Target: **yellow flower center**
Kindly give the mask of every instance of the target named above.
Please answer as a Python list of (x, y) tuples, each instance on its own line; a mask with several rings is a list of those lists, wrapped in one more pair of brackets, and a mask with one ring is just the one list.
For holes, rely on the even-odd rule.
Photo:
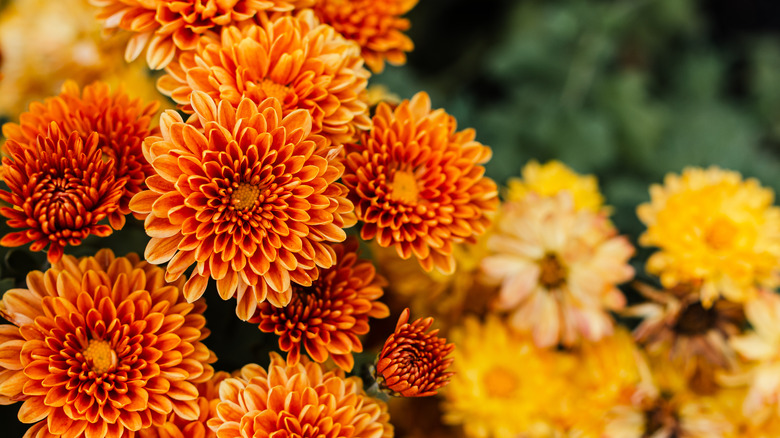
[(242, 183), (236, 188), (232, 190), (231, 199), (233, 205), (236, 209), (243, 210), (247, 209), (253, 206), (257, 200), (260, 194), (260, 190), (258, 186), (246, 183)]
[(409, 171), (398, 170), (394, 174), (392, 183), (390, 187), (390, 191), (389, 195), (390, 199), (401, 202), (413, 204), (418, 201), (419, 190), (417, 185), (417, 181), (413, 173)]
[(705, 242), (714, 250), (723, 250), (731, 247), (739, 230), (735, 223), (728, 218), (718, 217), (709, 224), (706, 229), (704, 235)]
[(290, 91), (289, 87), (279, 84), (269, 79), (265, 79), (258, 85), (265, 97), (273, 97), (279, 100), (283, 104)]
[(511, 398), (520, 385), (519, 379), (516, 373), (511, 370), (501, 366), (494, 366), (490, 371), (485, 374), (483, 378), (483, 383), (485, 390), (490, 398), (495, 398), (506, 399)]
[(100, 375), (101, 374), (111, 371), (117, 364), (117, 355), (108, 342), (103, 340), (91, 339), (86, 349), (81, 352), (91, 370)]
[(539, 283), (547, 289), (552, 289), (557, 288), (564, 284), (566, 279), (566, 268), (555, 254), (547, 253), (539, 262), (540, 270)]

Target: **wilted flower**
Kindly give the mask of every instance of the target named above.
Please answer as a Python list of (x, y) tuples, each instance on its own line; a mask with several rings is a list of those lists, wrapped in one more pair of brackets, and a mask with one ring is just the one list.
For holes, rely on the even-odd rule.
[(409, 29), (410, 25), (409, 20), (400, 17), (408, 12), (417, 4), (418, 0), (317, 0), (313, 8), (318, 18), (324, 23), (333, 27), (343, 36), (358, 43), (362, 50), (362, 55), (368, 65), (375, 73), (383, 72), (385, 60), (394, 65), (403, 65), (406, 61), (406, 53), (414, 48), (412, 41), (402, 32)]
[(355, 203), (358, 219), (362, 221), (361, 236), (364, 240), (375, 239), (381, 247), (394, 246), (400, 256), (406, 259), (414, 255), (427, 271), (437, 268), (444, 273), (454, 272), (453, 244), (471, 240), (485, 232), (498, 205), (496, 184), (484, 175), (485, 170), (482, 164), (488, 161), (491, 155), (491, 149), (473, 140), (476, 134), (472, 129), (456, 132), (456, 120), (441, 109), (431, 111), (430, 100), (426, 92), (415, 94), (411, 101), (405, 99), (394, 111), (387, 103), (379, 103), (370, 132), (362, 134), (360, 144), (350, 145), (343, 182), (350, 188), (350, 198)]
[(310, 361), (304, 357), (297, 365), (289, 365), (277, 353), (271, 353), (271, 362), (267, 371), (254, 364), (243, 367), (238, 377), (227, 379), (220, 386), (220, 401), (217, 406), (217, 417), (208, 421), (209, 427), (216, 432), (218, 438), (319, 436), (332, 437), (391, 438), (393, 434), (386, 405), (382, 402), (368, 397), (363, 390), (361, 380), (356, 377), (345, 378), (341, 370), (325, 371), (321, 365)]
[(214, 356), (201, 341), (209, 335), (203, 315), (205, 302), (186, 303), (180, 293), (183, 280), (170, 284), (165, 283), (163, 270), (143, 262), (134, 254), (116, 258), (110, 250), (101, 250), (95, 256), (78, 259), (68, 255), (46, 272), (32, 271), (27, 277), (27, 289), (13, 289), (4, 294), (0, 308), (0, 314), (15, 325), (5, 325), (0, 335), (0, 344), (11, 348), (4, 350), (2, 367), (12, 372), (0, 386), (0, 395), (23, 402), (19, 410), (19, 419), (26, 423), (35, 423), (28, 432), (28, 436), (134, 437), (137, 431), (154, 425), (161, 426), (172, 411), (186, 420), (196, 420), (199, 415), (197, 384), (212, 378)]
[(379, 387), (394, 395), (406, 397), (422, 397), (436, 394), (437, 390), (447, 384), (453, 373), (446, 371), (454, 360), (448, 357), (455, 345), (446, 343), (446, 339), (437, 336), (439, 329), (428, 331), (433, 322), (433, 318), (418, 319), (411, 323), (408, 322), (410, 314), (409, 309), (404, 309), (394, 331), (386, 341), (377, 359), (376, 368), (376, 377)]
[(327, 270), (322, 270), (318, 278), (308, 287), (293, 285), (292, 300), (284, 307), (277, 307), (267, 302), (260, 303), (257, 315), (249, 320), (254, 323), (259, 322), (259, 328), (263, 331), (280, 335), (279, 344), (281, 349), (288, 352), (287, 361), (291, 366), (299, 362), (302, 347), (317, 362), (324, 362), (330, 355), (338, 366), (347, 371), (351, 371), (354, 364), (353, 352), (362, 352), (363, 346), (358, 336), (369, 332), (368, 317), (385, 318), (390, 314), (387, 306), (377, 300), (383, 295), (384, 278), (377, 275), (371, 262), (357, 258), (357, 239), (349, 239), (346, 244), (334, 244), (336, 264)]
[(520, 331), (531, 331), (538, 346), (550, 346), (560, 343), (566, 346), (572, 346), (582, 338), (595, 341), (612, 332), (614, 322), (607, 311), (623, 308), (626, 299), (616, 285), (632, 278), (634, 272), (628, 261), (634, 250), (626, 238), (619, 236), (604, 214), (583, 210), (575, 210), (570, 192), (561, 192), (551, 197), (543, 197), (534, 193), (528, 194), (522, 201), (505, 203), (495, 229), (488, 242), (488, 248), (494, 253), (482, 260), (482, 269), (489, 280), (502, 285), (495, 305), (497, 309), (511, 311), (510, 325)]
[(194, 91), (204, 91), (216, 101), (224, 99), (236, 106), (242, 98), (249, 98), (258, 104), (268, 97), (276, 97), (280, 102), (285, 115), (298, 109), (304, 109), (310, 113), (313, 125), (312, 132), (327, 136), (335, 145), (354, 140), (357, 129), (369, 128), (368, 108), (365, 98), (365, 90), (370, 73), (364, 68), (358, 45), (346, 40), (329, 26), (319, 24), (310, 11), (304, 11), (296, 16), (262, 17), (262, 26), (250, 25), (224, 28), (220, 37), (202, 38), (195, 50), (181, 54), (177, 62), (170, 64), (158, 84), (159, 89), (178, 103), (184, 112), (191, 113), (190, 94)]
[(5, 235), (0, 242), (4, 246), (19, 246), (31, 242), (31, 251), (40, 251), (49, 246), (47, 256), (50, 263), (56, 263), (62, 256), (66, 245), (76, 246), (90, 234), (103, 237), (113, 233), (110, 226), (97, 223), (118, 209), (127, 177), (116, 179), (113, 160), (103, 161), (97, 133), (92, 133), (84, 142), (78, 132), (66, 133), (56, 122), (52, 122), (46, 131), (39, 133), (35, 144), (24, 144), (9, 139), (5, 144), (7, 156), (2, 159), (3, 169), (2, 176), (10, 191), (0, 190), (0, 199), (12, 206), (0, 208), (0, 214), (8, 219), (7, 226), (24, 229)]
[(254, 314), (257, 304), (267, 299), (276, 306), (284, 306), (291, 300), (291, 283), (310, 286), (321, 268), (327, 269), (335, 263), (335, 251), (326, 243), (346, 240), (345, 227), (354, 224), (351, 204), (346, 198), (346, 187), (336, 182), (343, 171), (334, 158), (339, 149), (329, 147), (325, 138), (311, 133), (311, 119), (307, 111), (299, 110), (284, 116), (278, 99), (270, 98), (257, 105), (249, 99), (243, 99), (237, 108), (224, 99), (217, 104), (206, 93), (194, 92), (191, 99), (201, 128), (183, 122), (177, 113), (170, 111), (161, 116), (162, 137), (148, 137), (144, 144), (144, 154), (158, 173), (147, 179), (148, 189), (136, 195), (129, 204), (135, 212), (146, 215), (145, 228), (151, 238), (144, 256), (153, 265), (168, 262), (166, 279), (173, 282), (193, 263), (198, 265), (182, 291), (190, 302), (202, 296), (210, 277), (217, 281), (217, 290), (224, 300), (236, 295), (238, 316), (245, 321)]
[(638, 216), (648, 227), (639, 240), (641, 245), (659, 248), (647, 261), (647, 272), (659, 275), (662, 284), (666, 289), (685, 283), (700, 284), (700, 294), (703, 305), (708, 308), (717, 296), (721, 296), (736, 302), (743, 302), (755, 294), (757, 287), (776, 287), (780, 282), (780, 208), (772, 206), (774, 194), (770, 189), (761, 187), (756, 179), (743, 180), (739, 173), (712, 167), (708, 169), (686, 168), (681, 175), (667, 174), (663, 185), (654, 185), (650, 187), (651, 202), (640, 205), (637, 210)]
[(152, 169), (143, 156), (142, 143), (147, 136), (159, 134), (159, 130), (150, 126), (151, 120), (160, 105), (156, 101), (145, 104), (139, 99), (132, 99), (123, 91), (111, 93), (108, 84), (101, 82), (96, 82), (85, 87), (81, 93), (78, 86), (74, 81), (68, 81), (63, 86), (60, 95), (47, 99), (43, 103), (33, 102), (28, 111), (20, 115), (20, 124), (10, 123), (3, 125), (3, 135), (8, 139), (26, 145), (35, 146), (37, 136), (45, 133), (51, 122), (56, 122), (62, 131), (67, 134), (76, 131), (85, 143), (93, 132), (98, 133), (98, 147), (102, 152), (104, 161), (113, 160), (115, 179), (125, 181), (122, 196), (118, 202), (119, 208), (109, 215), (109, 221), (114, 229), (121, 229), (125, 222), (125, 215), (130, 213), (129, 202), (133, 195), (142, 190), (146, 177), (152, 173)]
[(553, 196), (562, 191), (566, 191), (571, 194), (576, 210), (584, 209), (596, 213), (603, 209), (604, 199), (599, 190), (597, 179), (592, 175), (580, 175), (559, 161), (554, 160), (541, 165), (536, 161), (532, 160), (522, 168), (522, 178), (510, 178), (507, 184), (506, 201), (520, 201), (531, 192), (545, 197)]

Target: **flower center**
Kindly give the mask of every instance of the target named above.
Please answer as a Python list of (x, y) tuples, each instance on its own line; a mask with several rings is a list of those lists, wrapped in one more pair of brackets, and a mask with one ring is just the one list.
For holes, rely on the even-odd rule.
[(655, 436), (654, 434), (662, 429), (670, 434), (663, 436), (677, 436), (679, 423), (679, 419), (672, 404), (668, 401), (662, 398), (656, 402), (654, 406), (649, 407), (645, 412), (645, 433), (643, 437)]
[(258, 186), (241, 182), (238, 187), (234, 189), (231, 195), (231, 202), (236, 209), (243, 210), (247, 209), (253, 206), (257, 200), (260, 194), (260, 190)]
[(412, 204), (418, 201), (419, 190), (417, 185), (417, 181), (413, 173), (409, 171), (398, 170), (394, 174), (392, 183), (390, 187), (390, 191), (389, 195), (390, 199), (401, 202)]
[(277, 83), (269, 79), (265, 79), (260, 82), (259, 87), (263, 94), (267, 97), (273, 97), (279, 100), (283, 106), (286, 98), (290, 92), (290, 89), (286, 86)]
[(496, 398), (507, 399), (511, 397), (519, 387), (520, 382), (516, 374), (511, 370), (501, 366), (494, 366), (483, 378), (483, 383), (488, 396), (491, 398)]
[(566, 277), (566, 268), (561, 262), (558, 256), (548, 252), (539, 262), (540, 272), (539, 283), (547, 289), (554, 289), (559, 287), (565, 283)]
[(92, 339), (86, 349), (81, 352), (91, 370), (98, 374), (102, 374), (111, 371), (117, 364), (117, 356), (107, 341)]
[(714, 306), (706, 310), (699, 301), (687, 306), (680, 314), (677, 322), (674, 327), (674, 331), (682, 335), (694, 336), (695, 335), (702, 335), (715, 326), (717, 318), (717, 313)]
[(732, 246), (739, 229), (730, 219), (722, 217), (718, 217), (709, 224), (706, 229), (704, 235), (705, 242), (714, 250), (722, 250), (730, 248)]

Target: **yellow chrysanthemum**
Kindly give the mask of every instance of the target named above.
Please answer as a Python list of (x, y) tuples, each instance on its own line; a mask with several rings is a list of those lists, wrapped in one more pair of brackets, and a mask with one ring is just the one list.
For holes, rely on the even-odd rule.
[(542, 196), (553, 196), (562, 191), (569, 191), (573, 197), (575, 209), (579, 210), (583, 209), (597, 212), (603, 208), (604, 199), (599, 190), (597, 179), (594, 175), (580, 175), (564, 164), (556, 160), (550, 161), (542, 165), (532, 159), (522, 170), (522, 178), (510, 178), (507, 184), (506, 199), (510, 201), (517, 201), (522, 199), (530, 192), (535, 192)]
[(474, 438), (503, 438), (548, 436), (552, 429), (550, 422), (553, 412), (561, 403), (561, 396), (567, 392), (569, 383), (559, 377), (563, 366), (566, 362), (552, 350), (537, 348), (529, 337), (514, 336), (502, 322), (492, 316), (483, 324), (472, 318), (465, 319), (464, 326), (452, 330), (450, 338), (456, 345), (452, 369), (455, 373), (449, 385), (442, 391), (446, 397), (443, 420), (446, 424), (461, 425), (467, 437)]
[(758, 286), (774, 287), (780, 284), (780, 208), (772, 206), (774, 195), (771, 189), (763, 188), (756, 179), (743, 179), (739, 173), (712, 167), (708, 169), (686, 168), (681, 175), (667, 174), (663, 185), (654, 185), (650, 187), (651, 202), (640, 205), (637, 210), (639, 218), (649, 227), (638, 239), (641, 245), (659, 248), (647, 261), (647, 272), (659, 275), (663, 286), (667, 288), (686, 283), (701, 284), (701, 300), (707, 308), (718, 295), (737, 302), (742, 302), (754, 295)]

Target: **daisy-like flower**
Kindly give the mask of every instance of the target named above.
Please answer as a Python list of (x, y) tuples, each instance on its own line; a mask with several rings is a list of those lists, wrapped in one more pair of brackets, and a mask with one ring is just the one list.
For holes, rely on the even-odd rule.
[(227, 100), (236, 106), (244, 96), (258, 103), (269, 97), (275, 97), (280, 101), (285, 115), (298, 109), (305, 109), (311, 114), (314, 133), (320, 133), (338, 145), (355, 139), (357, 129), (369, 128), (368, 107), (365, 98), (367, 81), (370, 74), (364, 67), (359, 48), (355, 43), (346, 40), (331, 27), (319, 23), (308, 9), (295, 16), (261, 17), (262, 26), (252, 25), (224, 28), (220, 37), (202, 38), (196, 49), (181, 55), (177, 62), (170, 64), (166, 69), (167, 74), (159, 80), (158, 87), (161, 92), (172, 97), (184, 112), (191, 113), (190, 94), (194, 91), (206, 92), (215, 100)]
[(634, 272), (628, 261), (633, 253), (633, 248), (625, 237), (619, 236), (604, 214), (575, 209), (571, 195), (566, 191), (551, 197), (543, 197), (531, 192), (522, 201), (505, 203), (496, 227), (488, 242), (488, 248), (493, 252), (482, 261), (482, 268), (488, 281), (502, 284), (495, 306), (498, 310), (511, 312), (510, 325), (520, 331), (532, 331), (536, 345), (547, 347), (560, 343), (570, 347), (582, 338), (595, 341), (612, 332), (614, 322), (607, 311), (621, 309), (625, 304), (625, 298), (616, 285), (631, 279)]
[(200, 413), (197, 419), (193, 421), (188, 420), (172, 412), (162, 426), (153, 426), (138, 432), (138, 438), (216, 438), (216, 433), (207, 426), (207, 421), (212, 418), (216, 418), (216, 408), (219, 401), (219, 386), (222, 381), (232, 376), (228, 372), (220, 371), (215, 373), (210, 379), (197, 385), (198, 396), (197, 401)]
[(157, 173), (147, 179), (148, 190), (138, 193), (130, 202), (131, 210), (146, 216), (145, 227), (151, 238), (145, 252), (146, 261), (155, 264), (168, 262), (166, 280), (175, 281), (194, 262), (197, 267), (183, 289), (184, 296), (191, 302), (202, 296), (210, 277), (216, 280), (218, 292), (223, 299), (237, 298), (237, 314), (243, 321), (254, 315), (257, 305), (267, 299), (275, 306), (284, 306), (291, 300), (292, 282), (307, 287), (318, 277), (319, 269), (334, 266), (336, 254), (327, 243), (344, 241), (347, 235), (342, 228), (354, 224), (353, 205), (346, 199), (347, 189), (337, 181), (343, 169), (335, 159), (339, 149), (330, 147), (324, 137), (311, 134), (311, 117), (307, 111), (299, 110), (285, 116), (278, 100), (270, 98), (257, 105), (249, 99), (243, 99), (237, 108), (224, 99), (217, 104), (204, 92), (194, 92), (191, 99), (201, 128), (185, 123), (177, 113), (170, 111), (161, 116), (162, 137), (148, 137), (144, 144), (144, 154)]
[(407, 259), (414, 255), (429, 272), (435, 267), (446, 273), (454, 272), (453, 244), (472, 240), (485, 232), (498, 205), (496, 184), (484, 175), (485, 170), (482, 164), (488, 161), (491, 155), (491, 149), (474, 140), (476, 134), (472, 129), (456, 132), (456, 120), (441, 109), (431, 111), (431, 103), (427, 94), (421, 91), (410, 100), (404, 100), (394, 111), (387, 103), (380, 103), (373, 118), (370, 132), (362, 133), (360, 144), (350, 145), (343, 182), (350, 188), (350, 198), (355, 202), (358, 219), (364, 222), (361, 232), (363, 240), (375, 239), (381, 247), (394, 246), (401, 257)]
[(433, 318), (421, 318), (409, 323), (410, 312), (408, 308), (402, 312), (394, 332), (386, 341), (377, 359), (376, 368), (376, 377), (379, 387), (393, 395), (407, 397), (422, 397), (436, 394), (439, 389), (447, 384), (453, 373), (447, 371), (454, 360), (449, 356), (454, 348), (454, 344), (447, 344), (446, 339), (438, 336), (439, 329), (429, 330), (433, 322)]
[(740, 333), (745, 321), (745, 317), (742, 305), (721, 299), (716, 300), (708, 309), (703, 306), (696, 293), (692, 293), (688, 288), (679, 287), (667, 291), (655, 289), (643, 283), (635, 283), (636, 288), (649, 302), (636, 305), (625, 310), (624, 315), (644, 318), (634, 333), (638, 342), (645, 345), (646, 350), (653, 355), (661, 354), (679, 366), (681, 371), (691, 382), (692, 389), (704, 393), (712, 393), (717, 387), (713, 374), (717, 370), (733, 370), (736, 365), (736, 354), (729, 344), (729, 339)]
[(442, 392), (447, 399), (442, 405), (444, 413), (443, 419), (446, 424), (462, 425), (466, 436), (470, 438), (507, 438), (521, 436), (538, 437), (551, 430), (552, 410), (562, 405), (561, 395), (568, 394), (569, 384), (562, 377), (561, 362), (554, 351), (536, 347), (527, 336), (513, 333), (497, 317), (490, 315), (483, 324), (473, 317), (466, 318), (463, 326), (453, 330), (450, 335), (456, 346), (454, 351), (453, 376), (450, 383)]
[(0, 344), (13, 347), (3, 351), (3, 368), (12, 372), (0, 387), (0, 395), (23, 402), (19, 410), (19, 419), (25, 423), (33, 423), (26, 436), (55, 437), (134, 437), (137, 431), (154, 425), (161, 426), (171, 412), (187, 420), (197, 420), (199, 413), (197, 385), (212, 377), (214, 356), (201, 341), (210, 333), (205, 329), (204, 302), (186, 303), (180, 293), (183, 280), (167, 285), (162, 269), (139, 260), (138, 256), (116, 257), (110, 250), (101, 250), (94, 256), (78, 260), (68, 255), (45, 272), (34, 271), (27, 275), (27, 289), (13, 289), (4, 294), (0, 308), (3, 317), (15, 325), (5, 325), (0, 333)]
[(227, 379), (220, 386), (220, 401), (217, 406), (217, 417), (208, 421), (209, 427), (216, 432), (218, 438), (320, 436), (352, 438), (391, 438), (393, 434), (386, 405), (382, 402), (368, 397), (363, 390), (361, 380), (357, 377), (345, 378), (342, 370), (325, 371), (319, 363), (310, 362), (305, 356), (297, 365), (289, 365), (279, 354), (271, 353), (271, 362), (267, 371), (255, 364), (243, 367), (238, 377)]
[(122, 91), (111, 93), (108, 84), (101, 82), (96, 82), (86, 87), (80, 92), (78, 85), (71, 80), (64, 84), (60, 95), (48, 99), (43, 103), (36, 102), (31, 104), (29, 111), (21, 114), (19, 124), (8, 123), (3, 126), (3, 135), (8, 139), (27, 145), (34, 145), (38, 136), (45, 133), (51, 122), (56, 122), (62, 131), (69, 133), (76, 131), (85, 142), (94, 131), (98, 134), (98, 146), (103, 154), (103, 160), (113, 160), (115, 179), (125, 181), (121, 198), (118, 202), (119, 208), (109, 215), (109, 222), (114, 229), (121, 229), (125, 222), (125, 215), (130, 213), (129, 202), (133, 195), (143, 190), (145, 178), (152, 173), (152, 169), (143, 156), (142, 143), (147, 136), (159, 134), (159, 129), (150, 127), (151, 121), (159, 106), (158, 102), (143, 103), (140, 99), (132, 99)]
[(749, 385), (749, 390), (742, 407), (743, 413), (759, 423), (772, 416), (776, 417), (780, 411), (780, 356), (780, 327), (777, 322), (780, 317), (780, 296), (773, 292), (761, 290), (755, 298), (745, 303), (745, 314), (753, 330), (744, 335), (733, 337), (730, 342), (733, 347), (742, 357), (746, 359), (751, 367), (742, 378)]
[(371, 261), (359, 259), (357, 255), (358, 244), (356, 239), (349, 239), (346, 244), (334, 244), (336, 264), (329, 269), (321, 271), (319, 278), (307, 287), (293, 285), (292, 301), (284, 307), (276, 307), (266, 301), (258, 305), (258, 314), (249, 320), (258, 324), (261, 331), (278, 334), (280, 348), (288, 353), (287, 360), (292, 366), (299, 362), (302, 348), (317, 362), (324, 362), (330, 354), (337, 366), (350, 372), (354, 364), (353, 352), (362, 352), (363, 348), (359, 336), (369, 332), (368, 318), (386, 318), (390, 313), (386, 305), (377, 301), (383, 294), (384, 278), (377, 275)]
[(12, 206), (0, 208), (0, 214), (8, 219), (7, 223), (10, 227), (24, 229), (5, 235), (0, 241), (1, 245), (14, 247), (32, 242), (30, 249), (39, 252), (48, 246), (48, 261), (55, 264), (62, 256), (66, 245), (77, 246), (85, 238), (91, 234), (103, 237), (113, 232), (109, 225), (97, 223), (118, 209), (127, 177), (116, 179), (113, 160), (103, 161), (97, 133), (92, 133), (84, 142), (78, 132), (66, 133), (53, 121), (46, 132), (40, 134), (34, 144), (24, 144), (9, 139), (5, 144), (7, 156), (2, 159), (3, 165), (2, 177), (10, 191), (0, 190), (0, 199)]
[(128, 62), (135, 60), (146, 48), (146, 60), (151, 69), (162, 69), (173, 60), (177, 52), (191, 50), (196, 47), (198, 39), (204, 34), (218, 32), (223, 27), (253, 18), (260, 11), (290, 11), (296, 7), (307, 7), (312, 5), (315, 0), (233, 0), (229, 1), (211, 0), (88, 0), (101, 9), (97, 17), (105, 20), (104, 27), (108, 29), (118, 28), (134, 33), (127, 45), (124, 59)]
[(754, 295), (758, 286), (773, 288), (780, 284), (780, 208), (772, 206), (774, 195), (771, 189), (761, 187), (756, 179), (743, 180), (739, 173), (712, 167), (708, 169), (686, 168), (681, 175), (667, 174), (663, 185), (654, 185), (650, 187), (651, 201), (638, 207), (638, 216), (648, 227), (639, 240), (641, 245), (659, 248), (647, 261), (647, 272), (659, 275), (662, 285), (667, 288), (686, 283), (701, 284), (700, 293), (703, 304), (707, 308), (718, 295), (739, 303)]
[(343, 36), (358, 43), (362, 50), (362, 55), (367, 65), (376, 73), (382, 72), (386, 61), (394, 65), (403, 65), (406, 61), (406, 53), (414, 49), (413, 41), (402, 32), (409, 29), (410, 25), (409, 20), (401, 17), (408, 12), (417, 4), (418, 0), (317, 0), (313, 8), (318, 18), (323, 22), (333, 27)]
[(562, 191), (568, 191), (573, 198), (575, 209), (585, 209), (595, 213), (600, 211), (604, 204), (604, 199), (599, 190), (597, 179), (594, 175), (580, 175), (561, 162), (553, 160), (541, 165), (537, 161), (532, 160), (522, 168), (522, 178), (510, 178), (507, 184), (506, 201), (518, 201), (523, 199), (527, 194), (532, 192), (544, 196), (553, 196)]

